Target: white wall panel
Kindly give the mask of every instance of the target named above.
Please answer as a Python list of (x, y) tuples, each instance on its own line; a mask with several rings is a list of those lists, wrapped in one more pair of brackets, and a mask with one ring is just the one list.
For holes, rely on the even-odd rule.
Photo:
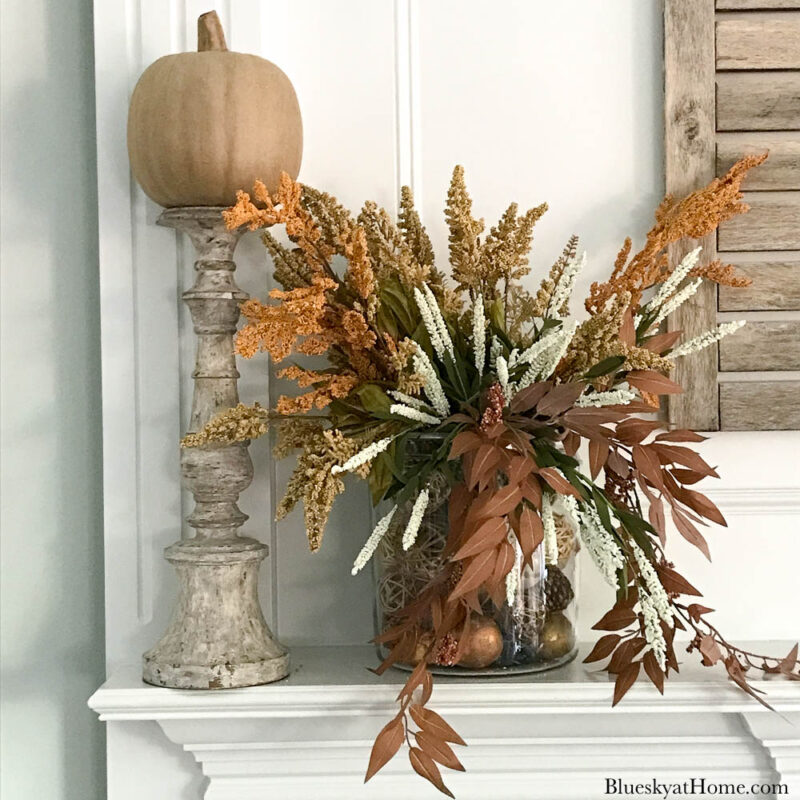
[(551, 208), (536, 227), (530, 281), (536, 283), (556, 258), (570, 235), (577, 232), (590, 257), (590, 271), (576, 290), (576, 311), (588, 280), (608, 272), (626, 235), (640, 236), (648, 229), (654, 207), (662, 195), (661, 38), (660, 3), (630, 0), (602, 3), (568, 0), (557, 3), (504, 2), (488, 5), (477, 0), (441, 0), (419, 4), (421, 145), (425, 217), (433, 233), (438, 256), (446, 257), (446, 234), (442, 211), (452, 167), (463, 163), (475, 210), (491, 226), (512, 200), (527, 208), (546, 200)]

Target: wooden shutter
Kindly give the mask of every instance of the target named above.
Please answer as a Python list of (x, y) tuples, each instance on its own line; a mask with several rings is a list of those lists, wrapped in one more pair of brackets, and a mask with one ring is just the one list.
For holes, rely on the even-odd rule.
[[(737, 159), (748, 153), (771, 152), (767, 162), (752, 172), (743, 187), (752, 211), (725, 224), (703, 244), (706, 262), (718, 255), (754, 280), (747, 289), (706, 287), (669, 320), (670, 329), (683, 329), (689, 338), (727, 319), (748, 319), (747, 326), (715, 347), (679, 360), (675, 378), (686, 387), (686, 393), (670, 400), (669, 419), (677, 425), (706, 430), (800, 429), (800, 382), (791, 373), (800, 370), (800, 320), (794, 312), (800, 309), (800, 0), (665, 0), (665, 135), (667, 192), (683, 195), (725, 172)], [(674, 250), (673, 257), (680, 258), (688, 247)]]

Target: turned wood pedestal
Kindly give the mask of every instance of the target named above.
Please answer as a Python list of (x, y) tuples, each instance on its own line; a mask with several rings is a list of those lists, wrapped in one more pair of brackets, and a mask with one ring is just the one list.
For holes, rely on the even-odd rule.
[[(171, 688), (209, 689), (241, 687), (272, 682), (288, 675), (289, 653), (272, 635), (259, 604), (257, 587), (259, 565), (269, 552), (267, 546), (238, 532), (247, 517), (237, 506), (238, 495), (252, 482), (253, 468), (246, 443), (182, 449), (181, 460), (183, 483), (194, 495), (195, 507), (188, 520), (196, 534), (165, 549), (166, 558), (175, 568), (179, 582), (179, 598), (170, 625), (161, 640), (143, 656), (143, 679), (148, 683)], [(238, 380), (233, 343), (241, 301), (248, 297), (235, 284), (233, 253), (241, 233), (225, 229), (220, 208), (171, 208), (162, 213), (157, 223), (188, 233), (197, 252), (195, 285), (182, 295), (190, 311), (198, 340), (190, 432), (197, 431), (216, 414), (238, 404)]]

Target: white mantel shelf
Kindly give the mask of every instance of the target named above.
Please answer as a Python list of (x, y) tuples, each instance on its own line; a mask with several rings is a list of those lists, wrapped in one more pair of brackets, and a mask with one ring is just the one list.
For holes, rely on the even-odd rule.
[[(459, 730), (470, 745), (459, 753), (468, 771), (446, 777), (459, 798), (587, 798), (604, 796), (605, 777), (667, 781), (699, 777), (718, 782), (786, 782), (800, 797), (800, 683), (776, 679), (753, 681), (779, 713), (770, 713), (727, 681), (723, 671), (698, 666), (693, 655), (668, 682), (663, 698), (646, 680), (640, 680), (616, 709), (611, 709), (612, 682), (602, 671), (580, 664), (585, 646), (576, 660), (563, 668), (540, 674), (491, 678), (437, 678), (431, 705)], [(118, 731), (130, 723), (156, 722), (169, 741), (192, 753), (208, 779), (205, 800), (248, 800), (252, 798), (408, 798), (410, 792), (426, 798), (426, 787), (414, 781), (406, 760), (400, 757), (366, 787), (361, 784), (372, 738), (395, 710), (394, 699), (405, 675), (396, 669), (379, 678), (367, 669), (377, 663), (372, 647), (293, 648), (291, 676), (275, 684), (238, 690), (184, 691), (156, 688), (142, 683), (138, 665), (120, 669), (90, 698), (89, 705)], [(786, 652), (788, 643), (764, 643), (761, 652)], [(128, 797), (124, 790), (110, 793), (111, 800)]]
[[(369, 646), (294, 647), (291, 674), (277, 683), (235, 690), (194, 691), (158, 688), (142, 683), (139, 666), (126, 666), (114, 674), (88, 701), (103, 721), (220, 718), (303, 717), (324, 712), (329, 715), (354, 715), (377, 711), (386, 713), (395, 707), (394, 699), (407, 674), (394, 668), (378, 677), (368, 669), (377, 665), (375, 650)], [(595, 666), (580, 663), (589, 647), (585, 646), (574, 661), (562, 668), (536, 674), (483, 678), (436, 677), (433, 707), (450, 714), (511, 713), (608, 713), (614, 682)], [(760, 711), (760, 706), (726, 679), (724, 670), (703, 668), (693, 655), (667, 683), (663, 697), (645, 678), (638, 681), (613, 713), (659, 713), (723, 711), (731, 713)], [(778, 679), (753, 681), (753, 685), (767, 692), (772, 706), (782, 712), (800, 712), (800, 684)], [(767, 643), (761, 646), (771, 652), (788, 651), (790, 645)]]

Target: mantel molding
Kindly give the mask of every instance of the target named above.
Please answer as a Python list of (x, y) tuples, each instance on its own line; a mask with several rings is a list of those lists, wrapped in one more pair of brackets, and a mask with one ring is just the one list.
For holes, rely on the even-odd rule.
[[(778, 715), (765, 710), (727, 681), (725, 675), (690, 662), (669, 682), (663, 698), (647, 681), (637, 683), (618, 707), (611, 709), (612, 683), (604, 673), (580, 664), (580, 657), (566, 667), (546, 673), (497, 679), (437, 679), (433, 706), (453, 723), (469, 743), (462, 756), (469, 773), (447, 778), (460, 798), (563, 798), (602, 796), (606, 776), (675, 781), (698, 776), (721, 782), (796, 781), (800, 754), (800, 685), (780, 679), (756, 681), (755, 687), (766, 691)], [(116, 726), (155, 721), (169, 741), (195, 756), (209, 782), (205, 800), (248, 800), (271, 795), (287, 800), (311, 797), (362, 799), (404, 798), (421, 792), (402, 757), (367, 787), (360, 786), (373, 737), (395, 710), (394, 698), (405, 675), (392, 669), (380, 678), (366, 669), (377, 662), (372, 647), (299, 647), (292, 650), (292, 672), (286, 680), (266, 686), (220, 691), (181, 691), (143, 685), (136, 665), (118, 670), (88, 702), (103, 720)], [(788, 649), (787, 642), (761, 645), (777, 652)]]

